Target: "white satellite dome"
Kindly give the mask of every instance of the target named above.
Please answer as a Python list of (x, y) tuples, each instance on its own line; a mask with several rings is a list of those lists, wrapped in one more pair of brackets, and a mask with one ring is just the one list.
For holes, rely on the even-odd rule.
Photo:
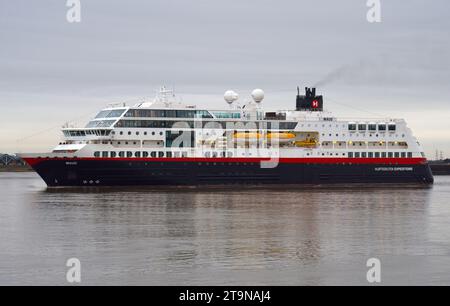
[(261, 103), (264, 98), (264, 91), (260, 89), (256, 89), (252, 91), (251, 95), (253, 99), (256, 103)]
[(237, 100), (238, 100), (239, 96), (237, 93), (232, 90), (229, 90), (225, 92), (224, 97), (225, 101), (229, 104), (231, 104)]

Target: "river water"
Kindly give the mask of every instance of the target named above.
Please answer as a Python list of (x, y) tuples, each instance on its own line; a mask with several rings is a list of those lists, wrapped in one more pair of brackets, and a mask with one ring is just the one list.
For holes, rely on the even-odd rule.
[(239, 188), (219, 189), (167, 189), (159, 188), (95, 189), (63, 189), (49, 190), (35, 173), (0, 173), (0, 285), (68, 285), (66, 261), (71, 257), (81, 261), (81, 285), (368, 285), (366, 263), (369, 258), (378, 258), (381, 263), (381, 285), (450, 285), (450, 176), (436, 177), (436, 184), (430, 188), (373, 188), (291, 187), (287, 190)]

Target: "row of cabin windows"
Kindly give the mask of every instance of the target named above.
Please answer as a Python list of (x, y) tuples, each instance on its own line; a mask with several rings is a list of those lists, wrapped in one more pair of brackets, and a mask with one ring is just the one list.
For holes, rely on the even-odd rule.
[[(405, 138), (405, 134), (401, 134), (401, 137), (404, 138)], [(329, 133), (328, 136), (331, 137), (333, 136), (333, 134)], [(395, 135), (391, 134), (388, 136), (391, 138)], [(324, 133), (322, 133), (322, 136), (324, 137), (327, 135)], [(344, 137), (347, 135), (343, 133), (344, 134), (341, 134), (342, 137)], [(371, 133), (370, 132), (369, 137), (371, 137), (374, 135)], [(376, 135), (375, 133), (375, 137), (379, 137), (379, 136), (378, 132)], [(336, 137), (337, 137), (341, 136), (337, 133), (336, 135), (335, 133)], [(351, 133), (348, 135), (351, 137), (354, 135)], [(395, 136), (395, 137), (399, 137), (396, 133)], [(359, 136), (358, 133), (357, 136)], [(362, 135), (365, 136), (365, 134)]]
[(124, 117), (133, 117), (137, 118), (148, 117), (176, 118), (214, 118), (208, 111), (200, 110), (156, 110), (134, 109), (130, 109), (125, 115)]
[(297, 125), (297, 122), (253, 122), (231, 121), (187, 121), (143, 120), (137, 120), (121, 119), (115, 125), (115, 127), (120, 128), (177, 128), (181, 129), (199, 127), (210, 129), (236, 129), (245, 130), (268, 129), (294, 130)]
[[(120, 142), (122, 141), (117, 141), (117, 145), (119, 145), (123, 144), (127, 145), (131, 144), (136, 145), (139, 143), (135, 141), (128, 141)], [(103, 141), (102, 144), (109, 144), (113, 145), (114, 143), (115, 142), (107, 141)], [(157, 141), (156, 144), (158, 145), (160, 145), (165, 142), (162, 141)]]
[[(176, 157), (174, 158), (181, 157), (187, 157), (187, 152), (167, 152), (157, 151), (159, 152), (154, 151), (150, 152), (146, 151), (140, 152), (142, 151), (131, 152), (133, 151), (122, 151), (118, 152), (114, 151), (98, 151), (94, 153), (94, 157), (99, 158), (99, 157), (106, 158), (117, 158), (115, 157), (124, 158), (124, 157), (131, 158), (133, 157), (138, 158), (145, 158), (149, 157), (154, 158), (162, 158), (164, 157), (169, 158)], [(208, 158), (225, 157), (233, 157), (233, 152), (206, 152), (204, 156)]]
[(124, 157), (131, 158), (133, 157), (138, 158), (145, 158), (149, 157), (154, 158), (164, 158), (162, 157), (170, 158), (187, 157), (187, 152), (167, 152), (157, 151), (159, 152), (154, 151), (150, 152), (146, 151), (134, 151), (136, 152), (128, 151), (118, 151), (120, 152), (112, 151), (94, 151), (94, 157), (99, 158), (99, 157), (106, 158), (126, 158)]
[(241, 118), (241, 114), (239, 113), (221, 112), (213, 112), (213, 114), (216, 118), (231, 119), (237, 119)]
[(231, 152), (205, 152), (204, 156), (207, 158), (227, 157), (231, 158), (232, 156), (233, 158), (233, 153)]
[[(158, 151), (160, 152), (152, 151), (153, 152), (143, 151), (144, 152), (138, 151), (134, 152), (130, 151), (122, 151), (118, 152), (114, 151), (96, 151), (94, 153), (94, 157), (99, 158), (99, 157), (106, 158), (117, 158), (115, 157), (124, 158), (133, 158), (131, 157), (140, 158), (149, 158), (147, 157), (156, 158), (164, 158), (162, 157), (170, 158), (187, 157), (187, 152), (166, 152)], [(412, 158), (413, 156), (412, 152), (349, 152), (348, 155), (349, 158)], [(204, 156), (208, 158), (225, 157), (233, 157), (233, 152), (206, 152)]]
[[(130, 109), (125, 115), (125, 117), (130, 117), (143, 118), (150, 117), (173, 118), (214, 118), (209, 111), (203, 110), (150, 110), (134, 109)], [(213, 112), (214, 116), (217, 118), (232, 118), (237, 119), (241, 118), (241, 114), (236, 112)]]
[[(120, 130), (119, 135), (124, 135), (124, 133), (125, 132), (121, 131)], [(140, 135), (140, 133), (141, 132), (137, 131), (136, 130), (135, 135)], [(156, 132), (151, 132), (152, 137), (153, 136), (156, 135)], [(127, 132), (128, 135), (132, 135), (132, 132), (130, 131)], [(143, 132), (143, 135), (148, 135), (148, 132), (144, 131), (146, 132)], [(159, 132), (158, 134), (162, 136), (163, 134), (163, 132)], [(115, 135), (115, 133), (113, 130), (112, 135)]]
[(348, 130), (351, 131), (357, 131), (355, 130), (362, 131), (377, 131), (378, 127), (378, 131), (382, 131), (382, 132), (387, 130), (392, 132), (396, 131), (396, 125), (394, 124), (387, 124), (389, 125), (383, 124), (357, 124), (352, 123), (348, 124)]
[(413, 156), (412, 152), (349, 152), (348, 155), (349, 158), (412, 158)]

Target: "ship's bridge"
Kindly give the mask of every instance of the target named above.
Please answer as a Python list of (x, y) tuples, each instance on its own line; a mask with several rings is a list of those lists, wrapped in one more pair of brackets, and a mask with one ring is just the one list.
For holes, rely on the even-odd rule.
[(109, 139), (110, 137), (111, 131), (114, 129), (111, 127), (109, 128), (63, 128), (62, 130), (64, 135), (67, 140), (82, 140), (105, 139)]
[(119, 108), (107, 108), (100, 111), (84, 128), (68, 127), (63, 128), (62, 131), (67, 141), (78, 141), (85, 140), (83, 141), (96, 140), (105, 140), (110, 139), (111, 132), (119, 119), (128, 109), (128, 107), (123, 107)]

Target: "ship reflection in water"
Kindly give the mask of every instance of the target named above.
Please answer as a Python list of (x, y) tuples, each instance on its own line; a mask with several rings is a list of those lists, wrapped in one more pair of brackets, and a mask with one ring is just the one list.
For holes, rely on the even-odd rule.
[(366, 261), (373, 256), (382, 260), (382, 284), (450, 284), (450, 232), (448, 199), (450, 195), (450, 177), (437, 177), (435, 186), (428, 188), (319, 188), (291, 187), (286, 191), (274, 189), (185, 189), (65, 189), (48, 190), (34, 173), (19, 174), (0, 174), (1, 191), (0, 230), (2, 234), (0, 254), (0, 284), (65, 284), (66, 260), (72, 257), (80, 259), (82, 266), (82, 284), (217, 285), (305, 285), (366, 284)]

